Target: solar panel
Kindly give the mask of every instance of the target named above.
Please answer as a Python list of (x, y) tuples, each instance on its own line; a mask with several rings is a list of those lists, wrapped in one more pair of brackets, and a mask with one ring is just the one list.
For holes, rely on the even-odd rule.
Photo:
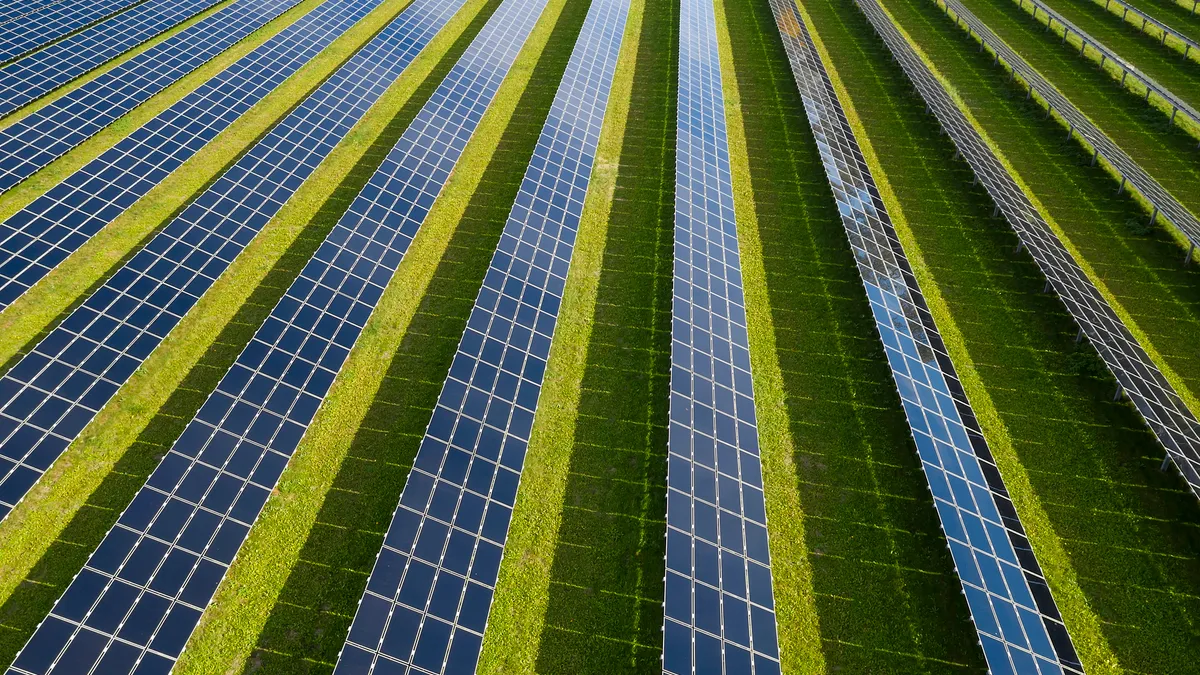
[(677, 166), (672, 327), (663, 662), (664, 673), (689, 675), (693, 672), (779, 674), (780, 668), (766, 517), (731, 177), (713, 0), (684, 0), (681, 4), (676, 159)]
[[(374, 175), (199, 412), (95, 554), (80, 578), (103, 579), (104, 585), (66, 592), (58, 607), (105, 607), (112, 597), (127, 594), (128, 566), (157, 571), (140, 581), (139, 595), (162, 599), (152, 621), (167, 621), (149, 644), (153, 650), (169, 628), (171, 644), (182, 647), (284, 467), (471, 136), (544, 5), (512, 0), (498, 10)], [(210, 561), (213, 574), (201, 594), (172, 583)], [(103, 566), (116, 545), (128, 556), (124, 567)], [(37, 651), (52, 658), (65, 646), (57, 638)], [(189, 622), (172, 627), (171, 615), (186, 610)], [(223, 543), (221, 532), (234, 527), (239, 535)], [(203, 536), (188, 535), (197, 522), (203, 523)], [(147, 547), (158, 556), (154, 560), (138, 558)], [(89, 634), (79, 626), (73, 640)], [(108, 632), (121, 640), (123, 628)], [(182, 556), (185, 562), (178, 568), (172, 560)]]
[(1141, 20), (1140, 29), (1145, 33), (1148, 25), (1155, 27), (1160, 31), (1161, 35), (1160, 43), (1165, 46), (1167, 37), (1173, 37), (1183, 45), (1185, 59), (1189, 56), (1192, 49), (1200, 50), (1200, 44), (1167, 24), (1155, 18), (1145, 11), (1136, 7), (1122, 0), (1105, 0), (1105, 9), (1109, 10), (1111, 5), (1115, 5), (1122, 10), (1122, 21), (1128, 21), (1129, 13)]
[[(15, 0), (0, 7), (0, 26), (8, 23), (13, 20), (35, 12), (44, 11), (48, 8), (63, 2), (65, 0)], [(9, 39), (7, 31), (0, 33), (0, 41)]]
[[(378, 5), (383, 0), (328, 0), (183, 98), (0, 225), (0, 310), (8, 306), (40, 279), (242, 115), (308, 61)], [(255, 24), (242, 26), (247, 33)]]
[[(118, 16), (69, 37), (38, 52), (0, 68), (0, 117), (5, 115), (82, 75), (216, 4), (222, 0), (150, 0)], [(280, 0), (239, 0), (236, 6), (247, 5), (272, 4)], [(89, 101), (89, 105), (94, 104), (93, 115), (103, 114), (107, 104), (102, 101)], [(158, 69), (169, 70), (169, 64), (161, 64)], [(209, 21), (210, 30), (218, 23)], [(173, 54), (176, 59), (184, 52)], [(217, 16), (216, 22), (225, 20)]]
[[(1122, 178), (1122, 190), (1127, 182), (1150, 202), (1154, 210), (1151, 221), (1161, 212), (1194, 246), (1200, 242), (1200, 221), (1105, 134), (1100, 130), (1063, 95), (957, 0), (933, 0), (942, 4), (947, 14), (953, 11), (956, 24), (963, 23), (970, 33), (976, 36), (1016, 73), (1023, 79), (1032, 92), (1036, 91), (1051, 109), (1059, 114), (1068, 125), (1071, 134), (1078, 133), (1094, 150), (1094, 158), (1104, 158)], [(1147, 78), (1114, 55), (1106, 57), (1143, 82), (1148, 86), (1147, 94), (1154, 90), (1170, 100), (1171, 104), (1200, 123), (1200, 116)], [(1101, 47), (1084, 34), (1085, 43)]]
[(19, 362), (0, 381), (0, 518), (4, 517), (222, 273), (463, 4), (465, 0), (416, 0), (241, 158)]
[[(478, 659), (534, 417), (628, 13), (628, 0), (593, 0), (456, 353), (335, 669), (338, 675), (373, 672), (472, 673)], [(545, 0), (523, 0), (511, 7), (528, 33)], [(518, 39), (498, 36), (497, 41), (508, 44), (509, 63), (515, 56)], [(493, 77), (489, 91), (500, 82)]]
[(30, 52), (88, 25), (127, 8), (141, 0), (95, 0), (87, 2), (70, 2), (57, 4), (44, 11), (30, 13), (13, 18), (0, 33), (0, 62), (8, 61)]
[[(976, 418), (951, 361), (819, 53), (796, 6), (786, 0), (771, 0), (772, 8), (847, 235), (952, 556), (991, 673), (1043, 674), (1082, 673), (1082, 667)], [(870, 17), (875, 10), (867, 10), (867, 0), (859, 3)], [(886, 21), (878, 11), (871, 21)]]
[(1200, 497), (1200, 424), (1173, 387), (1053, 231), (940, 82), (877, 7), (863, 2), (863, 7), (917, 89), (1018, 235), (1084, 334), (1088, 337), (1124, 392), (1146, 421), (1196, 495)]

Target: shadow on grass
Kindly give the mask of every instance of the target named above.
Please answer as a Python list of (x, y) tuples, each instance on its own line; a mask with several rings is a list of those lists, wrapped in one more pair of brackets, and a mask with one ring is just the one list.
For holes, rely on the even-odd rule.
[[(587, 0), (569, 0), (554, 28), (543, 53), (456, 230), (361, 426), (358, 430), (300, 554), (300, 560), (292, 570), (243, 671), (250, 673), (326, 673), (332, 671), (415, 456), (478, 292), (537, 141), (588, 8)], [(486, 13), (500, 4), (494, 0)]]
[[(1017, 239), (1003, 219), (990, 218), (991, 204), (982, 189), (969, 187), (971, 173), (963, 161), (952, 159), (953, 148), (936, 126), (857, 8), (835, 9), (852, 36), (825, 42), (843, 53), (838, 63), (849, 87), (860, 93), (858, 110), (902, 204), (915, 237), (953, 315), (980, 376), (1004, 422), (1018, 456), (1067, 553), (1091, 610), (1101, 619), (1103, 633), (1124, 667), (1137, 672), (1187, 672), (1200, 643), (1192, 627), (1200, 620), (1200, 507), (1176, 474), (1157, 471), (1162, 451), (1131, 405), (1112, 401), (1115, 382), (1089, 344), (1074, 345), (1076, 326), (1056, 296), (1041, 293), (1045, 279), (1027, 254), (1013, 254)], [(1091, 172), (1088, 159), (1048, 122), (1037, 124), (1034, 109), (1008, 119), (1013, 128), (1031, 127), (1021, 140), (1022, 147), (1040, 146), (1045, 154), (1040, 169), (1051, 177)], [(1070, 193), (1070, 197), (1100, 219), (1113, 216), (1085, 194)], [(974, 49), (960, 60), (980, 66), (974, 72), (982, 79), (991, 62), (975, 63)], [(1016, 90), (991, 99), (1021, 105)], [(951, 63), (954, 53), (934, 52), (939, 64)], [(961, 40), (955, 44), (959, 52), (970, 44)], [(1108, 193), (1101, 203), (1117, 201)]]
[(731, 43), (742, 105), (765, 269), (790, 424), (796, 447), (795, 460), (825, 657), (832, 672), (979, 672), (986, 669), (959, 585), (856, 268), (769, 6), (748, 0), (728, 2)]
[[(11, 596), (0, 608), (0, 662), (10, 662), (120, 515), (224, 375), (381, 162), (430, 95), (500, 0), (493, 0), (460, 39), (352, 169), (270, 271), (122, 457)], [(99, 280), (88, 293), (104, 284)], [(140, 244), (126, 259), (141, 248)], [(111, 269), (115, 272), (124, 262)]]
[(547, 612), (536, 663), (538, 673), (573, 673), (661, 672), (662, 581), (665, 537), (666, 467), (675, 167), (674, 163), (677, 32), (677, 6), (672, 0), (650, 0), (646, 3), (627, 121), (601, 273), (561, 521), (552, 567)]

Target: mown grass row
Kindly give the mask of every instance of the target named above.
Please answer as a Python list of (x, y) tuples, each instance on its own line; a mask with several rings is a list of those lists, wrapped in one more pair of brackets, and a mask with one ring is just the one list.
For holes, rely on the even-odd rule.
[[(838, 214), (768, 5), (745, 0), (727, 3), (734, 64), (742, 104), (751, 182), (790, 430), (795, 446), (795, 464), (826, 668), (835, 672), (982, 671), (982, 659), (911, 438)], [(839, 51), (870, 70), (881, 53), (861, 54), (853, 43), (840, 38), (836, 5), (804, 3)]]
[[(1158, 39), (1121, 20), (1090, 0), (1046, 0), (1046, 5), (1095, 39), (1104, 44), (1158, 83), (1194, 107), (1200, 106), (1200, 63), (1192, 59), (1183, 59), (1180, 54), (1161, 45)], [(1036, 21), (1031, 17), (1032, 5), (1026, 5), (1027, 20), (1043, 26), (1047, 18), (1044, 12), (1039, 12)], [(1101, 57), (1089, 49), (1088, 57), (1096, 61)], [(1061, 39), (1061, 27), (1056, 24), (1055, 39)], [(988, 0), (995, 3), (1012, 2), (1016, 0)], [(1079, 51), (1079, 43), (1075, 42), (1075, 50)]]
[[(397, 108), (407, 100), (481, 3), (472, 3), (439, 37), (345, 140), (183, 321), (45, 477), (41, 484), (0, 527), (0, 546), (5, 562), (0, 577), (0, 653), (11, 658), (122, 509), (213, 386), (275, 301), (270, 294), (281, 294), (323, 235), (308, 228), (310, 219), (360, 158)], [(404, 4), (393, 3), (386, 13), (368, 18), (349, 38), (364, 42)], [(328, 58), (346, 58), (357, 45), (338, 43)], [(305, 85), (300, 95), (320, 80), (296, 82)], [(178, 199), (182, 204), (192, 197), (187, 193)]]
[(1030, 188), (1083, 263), (1112, 301), (1186, 398), (1193, 400), (1200, 386), (1200, 355), (1194, 348), (1193, 336), (1200, 325), (1200, 273), (1195, 266), (1182, 266), (1182, 248), (1164, 225), (1147, 226), (1143, 210), (1128, 194), (1116, 195), (1117, 183), (1103, 168), (1090, 166), (1091, 155), (1066, 137), (1057, 121), (1047, 120), (1041, 106), (1025, 100), (1024, 88), (1007, 82), (1003, 72), (992, 66), (991, 56), (977, 52), (977, 43), (947, 19), (933, 3), (921, 0), (885, 3), (941, 71), (1000, 150)]
[(1082, 59), (1050, 37), (1014, 3), (997, 0), (964, 0), (964, 4), (1003, 40), (1015, 50), (1153, 177), (1194, 213), (1200, 213), (1200, 192), (1194, 188), (1200, 179), (1200, 150), (1196, 146), (1196, 139), (1173, 125), (1158, 111), (1146, 104), (1142, 96), (1119, 86), (1108, 74), (1094, 63)]
[[(376, 312), (369, 330), (338, 379), (343, 386), (333, 392), (297, 455), (307, 460), (288, 468), (279, 491), (214, 605), (184, 672), (331, 672), (456, 347), (588, 7), (586, 1), (550, 2), (440, 201)], [(252, 607), (243, 607), (242, 592), (253, 596)]]
[(666, 430), (668, 401), (673, 228), (678, 7), (671, 0), (649, 0), (645, 4), (627, 119), (607, 231), (573, 437), (568, 448), (569, 462), (557, 538), (553, 548), (545, 615), (536, 642), (536, 661), (517, 665), (521, 671), (593, 673), (661, 671), (662, 580), (665, 533)]
[[(1186, 669), (1197, 644), (1185, 628), (1195, 624), (1200, 583), (1198, 506), (1177, 476), (1158, 471), (1161, 450), (1130, 406), (1109, 399), (1115, 384), (1091, 349), (1073, 345), (1074, 325), (1056, 298), (1040, 293), (1043, 278), (1028, 256), (1012, 254), (1017, 239), (1003, 221), (990, 218), (990, 202), (981, 188), (969, 186), (967, 165), (951, 159), (953, 147), (932, 128), (905, 141), (894, 120), (880, 120), (873, 142), (905, 209), (905, 216), (961, 332), (967, 350), (1071, 565), (1090, 610), (1100, 618), (1104, 642), (1118, 663), (1087, 664), (1139, 672), (1172, 672)], [(950, 44), (917, 37), (927, 35), (914, 17), (924, 2), (896, 0), (885, 3), (947, 77), (954, 68)], [(919, 99), (908, 92), (914, 131), (921, 116)], [(929, 181), (937, 168), (958, 177), (938, 185)], [(957, 48), (963, 61), (976, 60), (961, 44)]]

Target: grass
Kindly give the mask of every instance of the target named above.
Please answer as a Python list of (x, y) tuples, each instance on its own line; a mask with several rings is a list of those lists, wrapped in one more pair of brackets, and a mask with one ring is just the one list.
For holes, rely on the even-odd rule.
[(1145, 104), (1142, 96), (1115, 86), (1109, 74), (1092, 62), (1082, 60), (1046, 36), (1024, 11), (1011, 2), (984, 0), (963, 0), (967, 7), (1073, 103), (1136, 162), (1194, 213), (1200, 213), (1200, 192), (1194, 189), (1200, 178), (1200, 153), (1192, 136), (1170, 126), (1160, 113)]
[(988, 55), (978, 53), (973, 40), (947, 20), (931, 1), (907, 0), (886, 5), (940, 70), (989, 137), (1041, 203), (1049, 219), (1057, 224), (1068, 247), (1075, 249), (1078, 258), (1135, 332), (1186, 400), (1194, 401), (1200, 382), (1200, 355), (1192, 345), (1200, 319), (1200, 273), (1195, 266), (1181, 266), (1182, 251), (1175, 237), (1162, 226), (1148, 227), (1141, 206), (1128, 195), (1116, 195), (1117, 184), (1103, 168), (1090, 166), (1090, 154), (1065, 137), (1057, 121), (1045, 119), (1040, 105), (1025, 100), (1025, 90), (1017, 84), (1006, 84)]
[[(727, 3), (734, 66), (742, 104), (751, 182), (786, 409), (795, 448), (793, 480), (799, 489), (824, 661), (829, 672), (981, 671), (982, 659), (932, 504), (843, 229), (768, 6), (741, 0)], [(806, 5), (809, 11), (827, 16), (829, 8)]]
[[(85, 557), (108, 528), (95, 523), (81, 529), (74, 526), (100, 512), (112, 522), (153, 466), (136, 465), (136, 454), (113, 477), (124, 475), (129, 484), (102, 487), (115, 466), (145, 431), (158, 443), (172, 440), (155, 434), (174, 416), (177, 434), (192, 415), (186, 408), (171, 408), (158, 416), (176, 391), (197, 366), (241, 308), (289, 250), (300, 256), (292, 247), (313, 216), (394, 113), (434, 65), (464, 21), (438, 38), (345, 140), (197, 305), (64, 455), (40, 484), (0, 527), (0, 550), (6, 563), (0, 571), (0, 644), (10, 658), (84, 559), (71, 559), (52, 547), (65, 546)], [(231, 360), (241, 348), (235, 344), (223, 357), (214, 350), (210, 377), (219, 378), (226, 368), (219, 359)], [(15, 600), (16, 595), (40, 589), (47, 595), (39, 609), (35, 600)], [(186, 386), (172, 405), (199, 405), (199, 400), (189, 399)], [(287, 284), (275, 277), (270, 285), (280, 284), (276, 291), (282, 293)], [(304, 263), (308, 256), (288, 264)]]
[(550, 105), (587, 7), (585, 2), (555, 2), (545, 12), (458, 169), (402, 267), (372, 322), (385, 327), (357, 348), (319, 417), (281, 483), (279, 496), (272, 501), (210, 611), (191, 658), (180, 673), (232, 670), (300, 673), (331, 671), (404, 483), (456, 347)]
[(573, 437), (561, 448), (569, 462), (557, 541), (551, 556), (549, 591), (541, 632), (536, 637), (536, 661), (520, 665), (519, 671), (578, 673), (661, 672), (662, 583), (665, 536), (666, 427), (668, 402), (674, 189), (675, 104), (678, 9), (671, 0), (648, 0), (645, 5), (628, 114), (599, 280)]
[[(1182, 59), (1180, 54), (1159, 44), (1159, 40), (1122, 21), (1091, 0), (1046, 0), (1046, 5), (1113, 51), (1194, 108), (1200, 105), (1200, 63), (1193, 59)], [(1025, 19), (1040, 25), (1045, 25), (1046, 15), (1040, 11), (1037, 19)], [(1050, 37), (1061, 41), (1061, 27), (1057, 23)], [(1089, 50), (1087, 57), (1097, 63), (1100, 57), (1094, 50)], [(1077, 38), (1068, 42), (1078, 54), (1080, 44)], [(1120, 79), (1120, 71), (1110, 69), (1109, 73)], [(1032, 6), (1027, 6), (1026, 16), (1031, 16)], [(1012, 0), (990, 0), (994, 2), (1004, 2)]]
[(517, 497), (520, 506), (514, 510), (477, 673), (532, 672), (535, 667), (538, 643), (549, 598), (550, 570), (560, 525), (570, 457), (560, 449), (568, 446), (575, 435), (582, 384), (610, 218), (628, 114), (644, 13), (644, 0), (631, 1), (622, 44), (613, 78), (606, 116), (600, 137), (547, 367)]
[[(740, 87), (725, 2), (716, 2), (717, 31), (722, 66), (733, 195), (735, 204), (759, 440), (769, 535), (774, 599), (782, 672), (822, 675), (826, 670), (813, 582), (813, 569), (808, 553), (806, 525), (796, 478), (796, 451), (787, 416), (786, 393), (778, 355), (757, 216)], [(770, 39), (759, 40), (763, 52), (769, 53)]]
[[(290, 111), (293, 106), (318, 85), (409, 3), (405, 0), (393, 0), (377, 8), (247, 112), (30, 289), (0, 314), (0, 364), (12, 365), (14, 357), (26, 351), (77, 303), (84, 295), (104, 281), (132, 253)], [(265, 40), (272, 31), (238, 45), (135, 110), (13, 190), (0, 197), (0, 217), (8, 217), (70, 173), (78, 169), (145, 122), (228, 65), (261, 38)], [(298, 9), (312, 9), (320, 0), (303, 3)], [(287, 25), (274, 23), (268, 25), (276, 32)], [(280, 18), (295, 19), (291, 11)]]
[[(1039, 293), (1044, 280), (1029, 256), (1012, 254), (1017, 238), (1001, 221), (989, 217), (991, 204), (980, 187), (967, 188), (968, 169), (964, 163), (950, 159), (954, 149), (930, 127), (921, 135), (921, 105), (912, 93), (896, 92), (912, 99), (910, 138), (896, 132), (903, 127), (896, 118), (863, 114), (873, 139), (930, 270), (953, 313), (972, 363), (998, 412), (1027, 477), (1069, 559), (1089, 608), (1099, 617), (1104, 640), (1123, 669), (1139, 672), (1171, 672), (1184, 670), (1197, 645), (1186, 627), (1195, 625), (1200, 573), (1195, 554), (1200, 544), (1200, 529), (1195, 526), (1200, 509), (1177, 476), (1158, 472), (1159, 448), (1130, 405), (1110, 402), (1113, 381), (1090, 348), (1073, 345), (1075, 327), (1056, 298)], [(926, 5), (918, 3), (889, 2), (901, 24), (915, 36), (921, 32), (905, 18)], [(939, 65), (953, 62), (930, 41), (918, 40)], [(1110, 670), (1100, 649), (1089, 670)], [(941, 182), (933, 180), (939, 172), (958, 176)], [(1164, 645), (1163, 634), (1177, 637)]]

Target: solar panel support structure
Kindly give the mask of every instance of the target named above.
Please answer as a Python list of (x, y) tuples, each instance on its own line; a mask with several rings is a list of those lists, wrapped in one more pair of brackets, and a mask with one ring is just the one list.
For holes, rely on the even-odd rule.
[[(966, 29), (968, 34), (999, 55), (1000, 60), (1020, 76), (1027, 90), (1027, 100), (1036, 92), (1047, 109), (1047, 119), (1056, 111), (1063, 125), (1071, 127), (1088, 148), (1104, 159), (1121, 180), (1122, 191), (1127, 182), (1139, 192), (1157, 211), (1191, 243), (1200, 242), (1200, 220), (1131, 158), (1072, 103), (1014, 50), (996, 35), (958, 0), (932, 0), (941, 6), (948, 17), (953, 13), (955, 24)], [(1018, 0), (1033, 2), (1037, 0)]]
[(1038, 21), (1039, 10), (1046, 15), (1046, 31), (1052, 30), (1055, 23), (1059, 24), (1064, 45), (1071, 34), (1075, 35), (1080, 42), (1080, 55), (1083, 55), (1090, 45), (1101, 57), (1100, 64), (1102, 68), (1106, 61), (1111, 61), (1122, 70), (1122, 85), (1126, 83), (1126, 77), (1132, 75), (1146, 90), (1147, 102), (1152, 92), (1172, 108), (1172, 118), (1176, 112), (1182, 112), (1200, 129), (1200, 112), (1166, 88), (1139, 70), (1115, 52), (1066, 19), (1060, 14), (1039, 0), (1016, 0), (1019, 6), (1024, 10), (1024, 2), (1030, 2), (1033, 18)]
[(979, 178), (1045, 277), (1118, 383), (1118, 398), (1126, 396), (1173, 461), (1195, 495), (1200, 498), (1200, 422), (1156, 364), (1038, 210), (1029, 195), (1019, 185), (983, 135), (947, 91), (943, 83), (911, 45), (876, 0), (856, 0), (888, 48), (897, 56), (907, 77), (925, 101), (932, 108), (942, 128), (960, 150), (975, 176)]
[(1157, 19), (1145, 11), (1133, 6), (1124, 0), (1104, 0), (1104, 9), (1111, 12), (1110, 8), (1114, 5), (1121, 9), (1122, 13), (1121, 17), (1122, 21), (1129, 22), (1128, 17), (1131, 13), (1141, 20), (1140, 29), (1148, 34), (1152, 35), (1147, 29), (1148, 25), (1157, 28), (1161, 33), (1161, 45), (1166, 46), (1166, 37), (1171, 37), (1177, 40), (1183, 47), (1183, 58), (1187, 59), (1193, 49), (1200, 51), (1200, 45), (1190, 38), (1167, 24)]
[(945, 537), (990, 671), (998, 675), (1082, 673), (1082, 666), (989, 448), (910, 265), (819, 50), (796, 3), (789, 0), (769, 0), (804, 107), (859, 272)]

